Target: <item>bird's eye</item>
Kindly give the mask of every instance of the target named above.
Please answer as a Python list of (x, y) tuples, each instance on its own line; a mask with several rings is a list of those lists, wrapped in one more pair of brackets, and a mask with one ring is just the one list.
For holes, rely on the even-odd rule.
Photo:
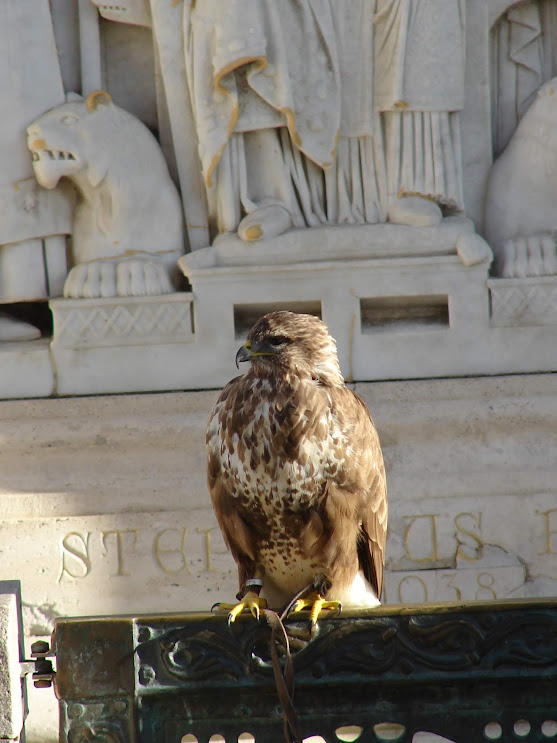
[(270, 345), (274, 347), (278, 347), (285, 344), (287, 341), (286, 337), (280, 336), (274, 336), (269, 339), (269, 341)]

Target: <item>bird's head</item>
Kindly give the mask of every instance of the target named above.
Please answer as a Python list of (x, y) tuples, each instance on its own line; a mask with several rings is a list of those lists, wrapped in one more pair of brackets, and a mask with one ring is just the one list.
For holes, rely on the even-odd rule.
[(246, 341), (236, 354), (236, 364), (250, 360), (254, 374), (261, 377), (283, 377), (289, 374), (309, 378), (326, 385), (338, 385), (344, 382), (339, 365), (335, 341), (329, 333), (325, 324), (316, 316), (285, 311), (277, 311), (266, 315), (258, 320), (249, 332)]

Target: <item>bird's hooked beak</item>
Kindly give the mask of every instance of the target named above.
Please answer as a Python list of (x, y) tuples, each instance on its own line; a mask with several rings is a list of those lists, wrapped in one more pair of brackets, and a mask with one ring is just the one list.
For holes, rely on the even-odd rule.
[(235, 358), (236, 365), (239, 370), (239, 363), (242, 362), (251, 361), (253, 357), (251, 342), (247, 340), (244, 345), (239, 348)]

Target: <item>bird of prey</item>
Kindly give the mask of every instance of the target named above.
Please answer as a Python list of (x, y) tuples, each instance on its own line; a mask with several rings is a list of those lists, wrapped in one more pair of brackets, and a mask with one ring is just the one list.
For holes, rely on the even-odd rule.
[(230, 622), (246, 609), (259, 618), (259, 608), (282, 606), (298, 593), (301, 597), (292, 605), (295, 612), (309, 607), (311, 622), (315, 624), (321, 611), (345, 606), (368, 607), (378, 606), (382, 588), (387, 519), (386, 479), (379, 439), (367, 407), (360, 397), (346, 386), (340, 371), (335, 342), (324, 323), (314, 316), (277, 310), (257, 320), (236, 356), (236, 362), (251, 362), (246, 373), (230, 381), (221, 393), (210, 416), (207, 431), (208, 484), (215, 513), (225, 541), (239, 568), (238, 604), (219, 605), (229, 611)]

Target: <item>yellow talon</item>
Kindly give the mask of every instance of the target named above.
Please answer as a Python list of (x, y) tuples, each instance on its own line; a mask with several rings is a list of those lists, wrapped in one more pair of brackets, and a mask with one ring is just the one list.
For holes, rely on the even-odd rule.
[(305, 609), (310, 609), (310, 620), (312, 627), (316, 624), (322, 611), (334, 611), (339, 614), (342, 605), (337, 601), (328, 601), (316, 593), (311, 593), (305, 598), (298, 599), (292, 608), (291, 612), (296, 613), (304, 610)]
[(228, 611), (228, 623), (232, 624), (240, 614), (247, 610), (258, 620), (260, 617), (260, 610), (266, 609), (267, 603), (265, 599), (261, 598), (254, 592), (248, 591), (238, 604), (219, 603), (217, 607), (219, 611)]

